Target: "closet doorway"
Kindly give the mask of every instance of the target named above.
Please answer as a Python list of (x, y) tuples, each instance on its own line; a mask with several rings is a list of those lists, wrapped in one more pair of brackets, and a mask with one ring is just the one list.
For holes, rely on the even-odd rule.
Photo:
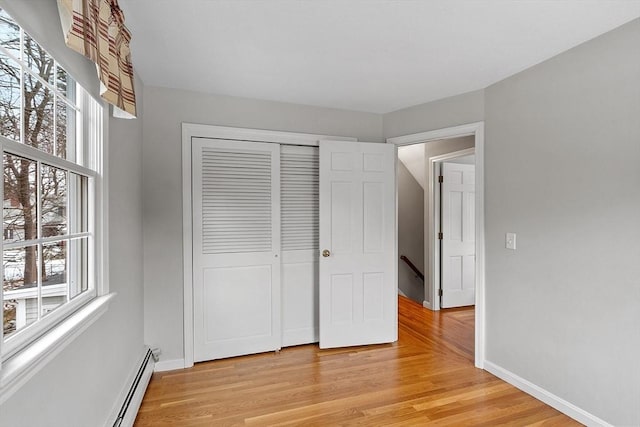
[(183, 206), (185, 265), (185, 366), (191, 366), (193, 362), (277, 350), (284, 346), (319, 342), (322, 348), (390, 342), (397, 340), (397, 314), (395, 254), (395, 148), (387, 144), (365, 143), (325, 136), (183, 124), (183, 183), (185, 188)]

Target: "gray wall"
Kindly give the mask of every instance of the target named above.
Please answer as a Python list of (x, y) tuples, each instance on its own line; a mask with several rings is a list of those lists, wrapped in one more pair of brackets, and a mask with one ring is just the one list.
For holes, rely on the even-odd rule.
[[(487, 359), (542, 387), (614, 425), (640, 425), (640, 197), (640, 19), (628, 24), (486, 89), (486, 249)], [(518, 251), (504, 249), (504, 232), (517, 232)]]
[[(398, 161), (398, 239), (398, 249), (399, 255), (406, 255), (426, 277), (424, 258), (424, 191), (402, 162)], [(422, 304), (424, 300), (424, 283), (410, 268), (405, 262), (398, 259), (398, 288), (408, 297)]]
[(193, 92), (155, 87), (145, 87), (145, 108), (143, 162), (143, 186), (145, 309), (145, 340), (149, 345), (161, 347), (163, 360), (183, 359), (183, 296), (181, 123), (186, 122), (228, 126), (357, 137), (364, 141), (382, 141), (382, 115), (354, 112), (232, 97), (200, 94)]
[[(142, 143), (142, 120), (126, 121), (111, 118), (109, 126), (109, 211), (111, 220), (109, 233), (110, 245), (110, 290), (118, 292), (107, 312), (76, 339), (0, 407), (0, 425), (21, 427), (42, 426), (59, 426), (82, 427), (103, 425), (114, 406), (120, 404), (116, 399), (124, 388), (129, 386), (126, 382), (143, 353), (143, 314), (141, 167)], [(89, 73), (83, 58), (63, 47), (56, 2), (46, 0), (30, 1), (14, 1), (0, 3), (26, 27), (38, 27), (33, 35), (66, 66), (69, 72), (85, 84), (92, 82), (97, 85), (94, 66)]]
[(451, 97), (425, 104), (415, 106), (385, 114), (383, 118), (383, 129), (384, 137), (388, 138), (416, 133), (476, 122), (484, 120), (484, 90), (480, 90)]
[[(614, 425), (640, 425), (640, 364), (640, 262), (640, 94), (640, 19), (635, 21), (487, 88), (483, 94), (476, 92), (384, 115), (384, 136), (399, 136), (485, 119), (486, 310), (486, 359)], [(518, 251), (504, 249), (504, 235), (506, 231), (518, 233)]]

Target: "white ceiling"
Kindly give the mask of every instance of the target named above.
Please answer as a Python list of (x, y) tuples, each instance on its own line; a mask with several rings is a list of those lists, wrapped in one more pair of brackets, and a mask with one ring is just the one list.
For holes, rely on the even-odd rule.
[(119, 0), (132, 36), (133, 65), (145, 84), (204, 92), (379, 113), (383, 113), (485, 87), (640, 16), (640, 0), (404, 0), (135, 0)]

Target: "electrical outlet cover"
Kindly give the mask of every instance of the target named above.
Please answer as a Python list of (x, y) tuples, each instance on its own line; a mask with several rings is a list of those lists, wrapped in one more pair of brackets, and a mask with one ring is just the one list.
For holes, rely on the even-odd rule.
[(505, 240), (505, 247), (508, 249), (512, 250), (516, 250), (516, 234), (514, 233), (506, 233)]

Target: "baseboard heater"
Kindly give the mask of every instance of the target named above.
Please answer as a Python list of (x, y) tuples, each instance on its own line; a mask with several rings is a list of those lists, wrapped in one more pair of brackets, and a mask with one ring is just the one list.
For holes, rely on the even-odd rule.
[(112, 427), (129, 427), (133, 425), (140, 405), (154, 369), (154, 360), (152, 350), (148, 349), (138, 370), (115, 421)]

